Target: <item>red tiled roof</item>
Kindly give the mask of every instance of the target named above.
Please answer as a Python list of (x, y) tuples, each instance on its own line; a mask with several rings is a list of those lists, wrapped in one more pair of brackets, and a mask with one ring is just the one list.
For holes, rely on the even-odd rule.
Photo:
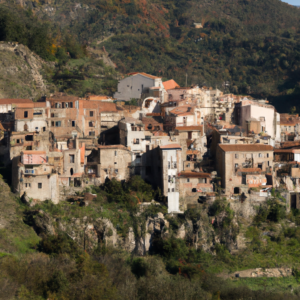
[(7, 104), (25, 103), (32, 103), (32, 100), (28, 99), (17, 99), (3, 98), (5, 99), (0, 99), (0, 105)]
[(180, 177), (189, 178), (209, 178), (212, 176), (208, 173), (194, 172), (183, 171), (177, 175)]
[(170, 144), (166, 145), (159, 147), (164, 150), (165, 148), (165, 150), (170, 149), (181, 149), (181, 146), (178, 144)]
[(240, 168), (242, 169), (238, 169), (237, 172), (250, 173), (255, 173), (253, 172), (257, 173), (256, 172), (260, 173), (263, 171), (259, 168)]
[(179, 87), (179, 85), (172, 79), (164, 82), (163, 81), (163, 85), (165, 89), (166, 90), (173, 89), (177, 87)]
[(33, 102), (33, 106), (36, 108), (41, 108), (46, 107), (46, 102)]
[(37, 154), (38, 156), (38, 154), (42, 155), (46, 155), (46, 151), (41, 151), (29, 150), (25, 150), (27, 151), (23, 151), (20, 153), (27, 154)]
[(238, 151), (245, 152), (249, 152), (266, 151), (273, 151), (274, 148), (273, 147), (269, 145), (251, 144), (236, 144), (230, 145), (220, 144), (218, 145), (223, 151), (228, 152), (240, 152)]
[(186, 153), (188, 155), (196, 154), (200, 154), (200, 151), (196, 150), (187, 150)]
[(33, 108), (34, 106), (34, 104), (32, 103), (15, 103), (14, 105), (18, 108)]
[(137, 75), (139, 74), (152, 79), (160, 79), (161, 77), (154, 76), (143, 72), (131, 72), (133, 73), (129, 73), (126, 75), (132, 76)]

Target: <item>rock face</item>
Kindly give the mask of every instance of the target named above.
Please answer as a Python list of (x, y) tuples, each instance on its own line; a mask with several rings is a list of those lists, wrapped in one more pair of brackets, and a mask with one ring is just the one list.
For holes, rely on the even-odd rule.
[(24, 45), (13, 43), (0, 42), (0, 70), (1, 74), (0, 83), (0, 98), (30, 98), (34, 99), (46, 94), (49, 90), (44, 79), (43, 80), (42, 72), (45, 67), (52, 68), (54, 67), (53, 63), (47, 63), (44, 61), (37, 55), (31, 51)]

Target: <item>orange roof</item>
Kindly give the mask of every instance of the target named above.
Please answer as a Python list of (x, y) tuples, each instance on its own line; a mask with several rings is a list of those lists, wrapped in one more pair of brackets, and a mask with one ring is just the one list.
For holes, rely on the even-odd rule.
[(104, 95), (88, 95), (87, 98), (88, 100), (95, 101), (100, 100), (100, 101), (102, 100), (111, 99), (111, 97)]
[(36, 108), (39, 108), (46, 107), (46, 102), (33, 102), (33, 106)]
[(178, 144), (170, 144), (166, 145), (159, 147), (164, 150), (173, 149), (181, 149), (181, 146)]
[(263, 171), (259, 168), (240, 168), (242, 169), (238, 169), (237, 172), (248, 173), (255, 173), (253, 172), (257, 173), (256, 172), (260, 173)]
[(199, 178), (209, 178), (212, 176), (208, 173), (194, 172), (183, 171), (179, 173), (178, 176), (181, 177), (190, 178), (188, 177)]
[(70, 177), (81, 177), (83, 174), (83, 172), (79, 173), (75, 173)]
[(132, 76), (137, 75), (139, 74), (152, 79), (160, 79), (161, 77), (154, 76), (146, 73), (140, 72), (131, 72), (133, 73), (129, 73), (126, 75)]
[(178, 126), (180, 127), (176, 127), (175, 130), (182, 131), (202, 131), (203, 127), (204, 126)]
[(177, 87), (179, 87), (179, 85), (172, 79), (164, 82), (163, 81), (163, 85), (165, 89), (166, 90), (173, 89)]
[(274, 148), (273, 147), (269, 145), (251, 144), (234, 144), (230, 145), (222, 144), (217, 145), (224, 151), (227, 152), (240, 152), (238, 151), (245, 152), (249, 152), (268, 151), (273, 151)]
[(200, 154), (200, 151), (196, 150), (187, 150), (186, 153), (187, 155), (196, 154)]
[(3, 98), (5, 99), (0, 99), (0, 105), (10, 104), (23, 103), (32, 103), (32, 100), (28, 99), (13, 99)]
[(27, 154), (33, 154), (42, 155), (46, 155), (46, 151), (41, 151), (29, 150), (25, 150), (27, 151), (23, 151), (20, 153)]
[(14, 105), (18, 108), (33, 108), (34, 106), (34, 104), (32, 103), (15, 103)]

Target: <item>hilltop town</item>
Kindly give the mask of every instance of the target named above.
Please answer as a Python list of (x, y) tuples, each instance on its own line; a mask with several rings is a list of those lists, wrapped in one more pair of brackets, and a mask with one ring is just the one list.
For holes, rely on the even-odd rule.
[[(114, 96), (88, 95), (84, 98), (58, 93), (34, 102), (29, 99), (0, 99), (0, 148), (1, 162), (12, 171), (12, 190), (30, 205), (50, 199), (55, 203), (65, 200), (90, 186), (98, 186), (108, 180), (128, 181), (131, 176), (138, 175), (155, 188), (159, 188), (169, 213), (181, 213), (190, 208), (194, 208), (200, 203), (213, 201), (217, 195), (222, 195), (230, 201), (244, 201), (261, 202), (267, 199), (272, 188), (276, 188), (287, 201), (287, 209), (299, 208), (300, 182), (300, 141), (299, 134), (300, 116), (293, 114), (279, 114), (274, 106), (270, 105), (267, 100), (257, 100), (250, 97), (225, 94), (217, 89), (196, 86), (180, 87), (173, 79), (163, 82), (161, 78), (144, 73), (131, 73), (118, 82), (118, 89)], [(138, 105), (125, 105), (134, 99)]]

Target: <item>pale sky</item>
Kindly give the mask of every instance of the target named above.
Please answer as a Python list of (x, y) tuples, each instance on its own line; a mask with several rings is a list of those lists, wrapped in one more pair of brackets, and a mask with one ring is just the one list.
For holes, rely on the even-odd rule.
[(300, 7), (300, 0), (283, 0), (281, 1), (286, 2), (292, 5), (299, 5)]

